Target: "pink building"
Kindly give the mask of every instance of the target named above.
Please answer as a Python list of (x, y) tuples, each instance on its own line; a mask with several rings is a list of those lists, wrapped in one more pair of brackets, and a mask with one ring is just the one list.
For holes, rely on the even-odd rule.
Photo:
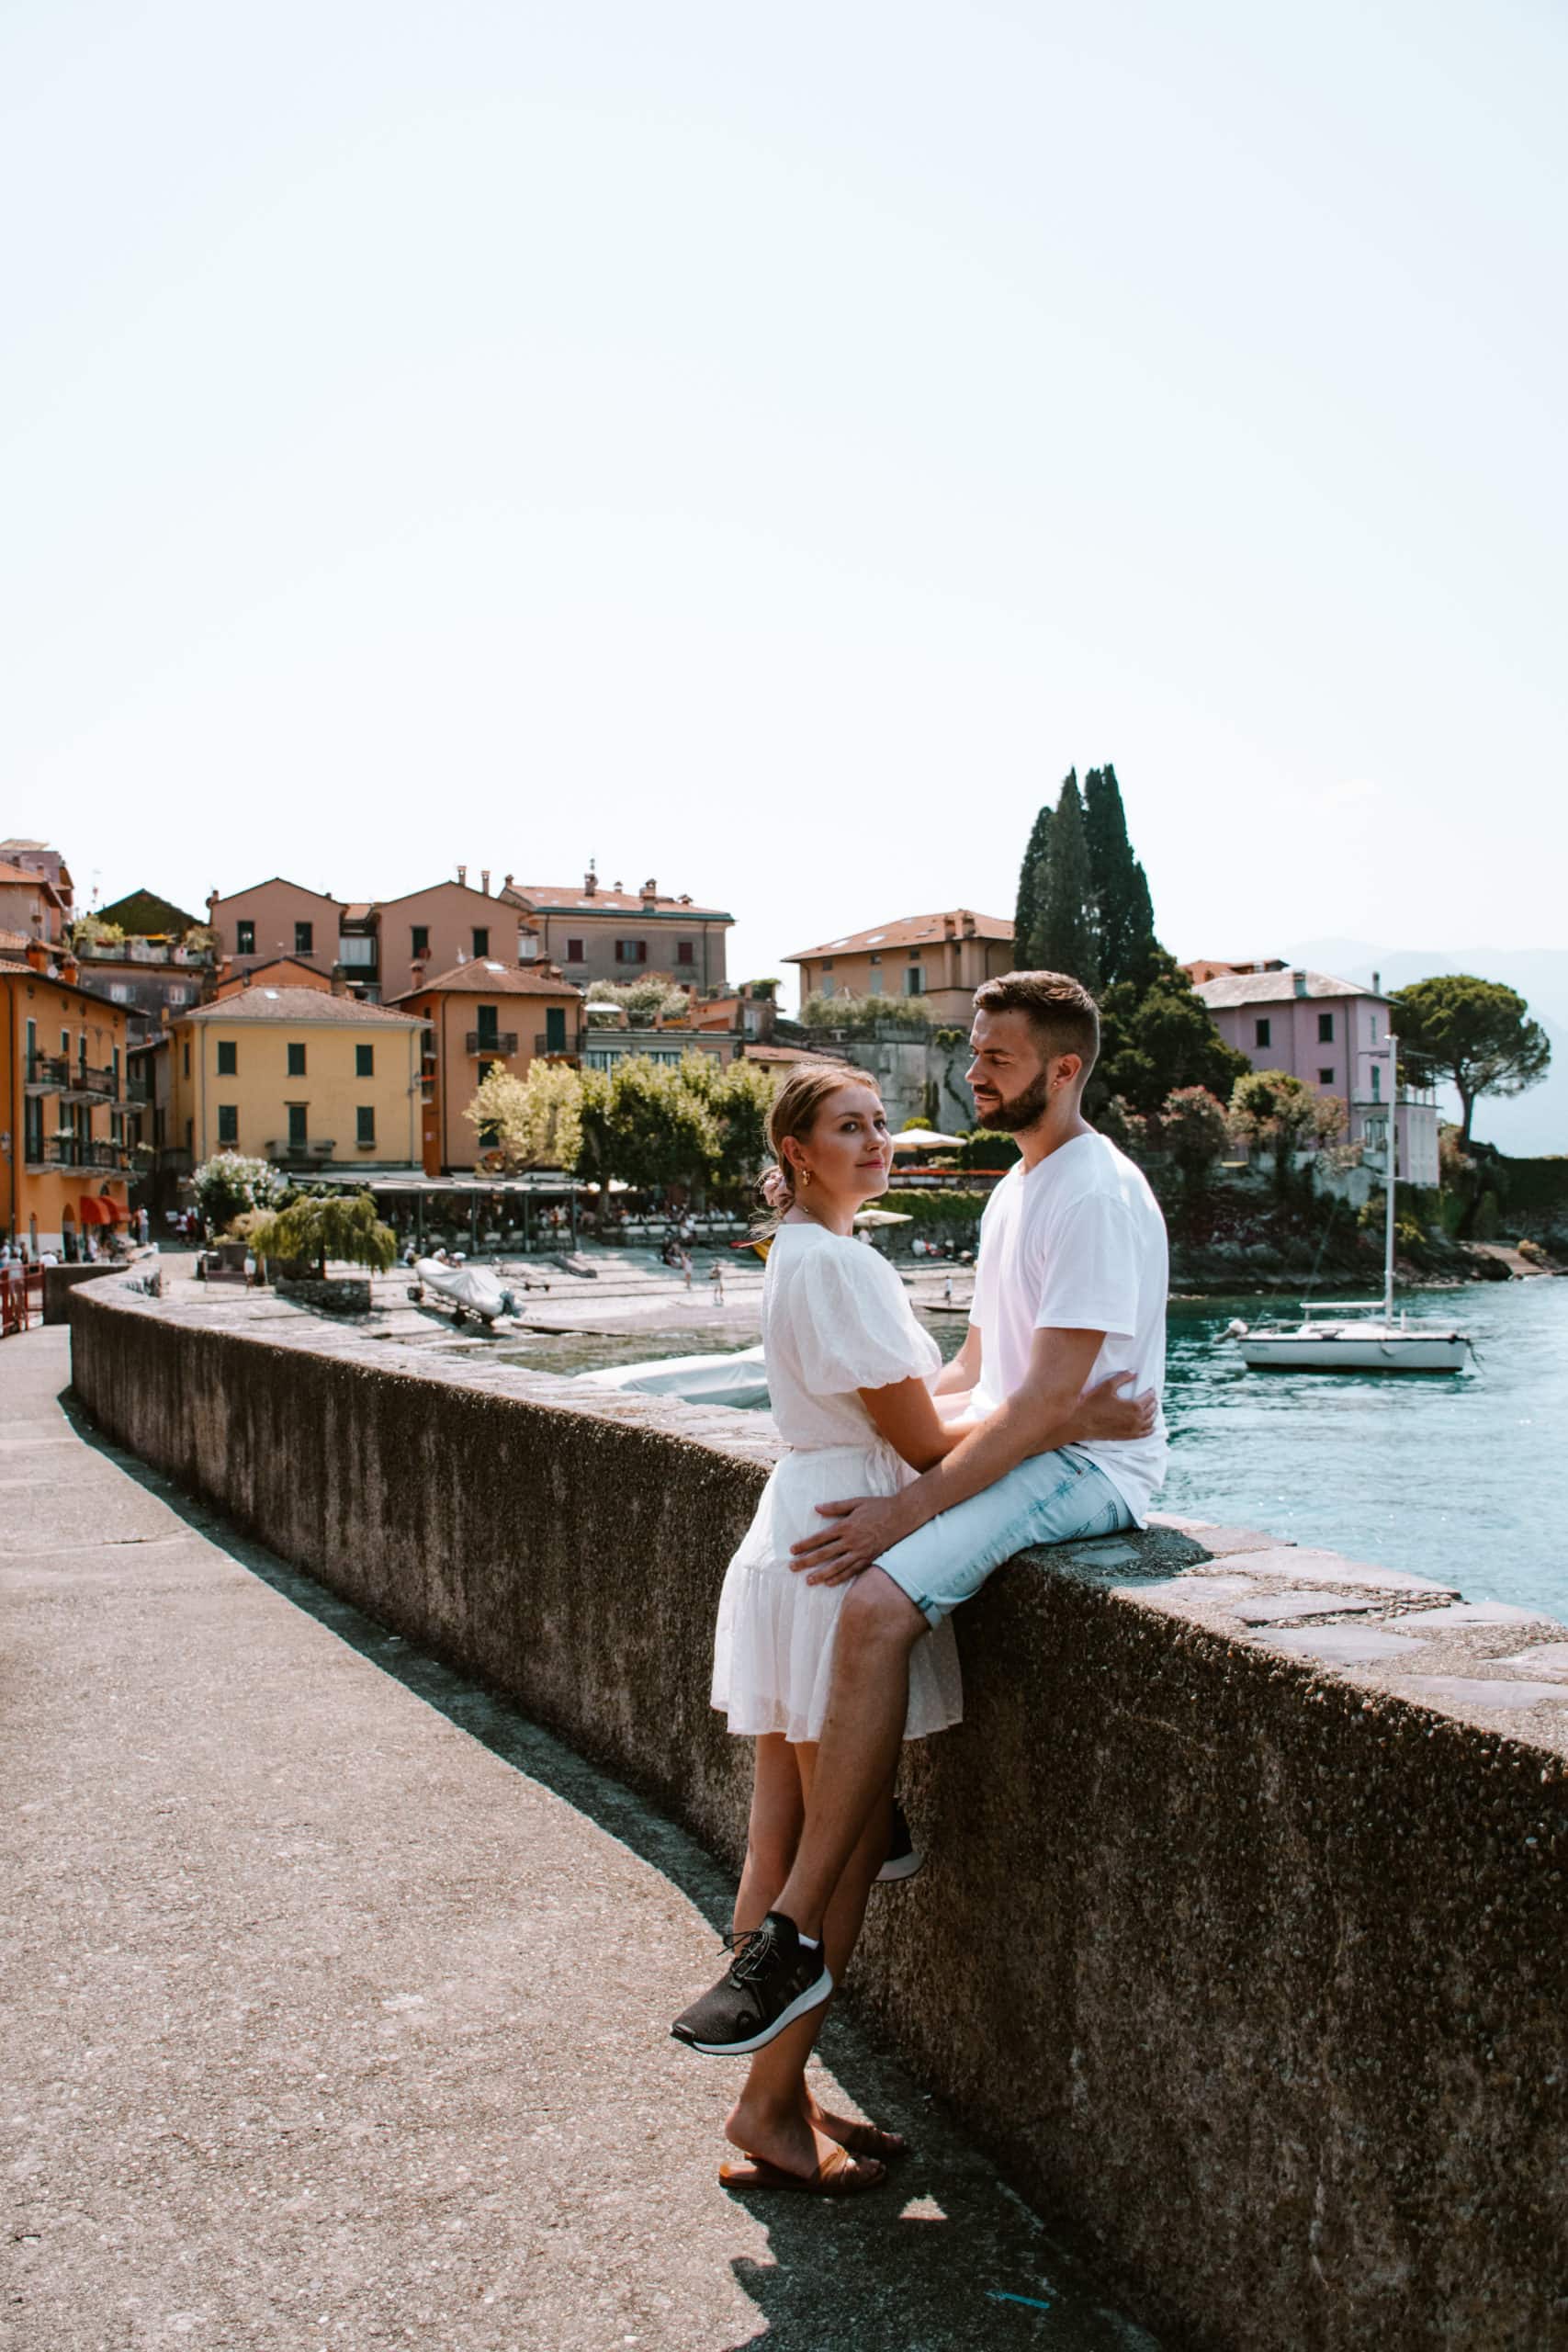
[[(1347, 1140), (1378, 1142), (1395, 1088), (1390, 1050), (1391, 1006), (1379, 990), (1331, 976), (1287, 966), (1280, 959), (1236, 965), (1201, 958), (1184, 967), (1226, 1044), (1245, 1054), (1255, 1069), (1284, 1071), (1322, 1093), (1337, 1095), (1348, 1109)], [(1433, 1093), (1405, 1089), (1398, 1091), (1399, 1180), (1423, 1186), (1438, 1185), (1438, 1112)]]

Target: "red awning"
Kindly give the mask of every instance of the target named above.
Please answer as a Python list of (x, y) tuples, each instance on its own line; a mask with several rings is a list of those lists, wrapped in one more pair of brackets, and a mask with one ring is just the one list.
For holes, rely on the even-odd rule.
[(77, 1204), (81, 1223), (112, 1225), (118, 1222), (123, 1213), (119, 1204), (111, 1199), (89, 1195), (80, 1196)]

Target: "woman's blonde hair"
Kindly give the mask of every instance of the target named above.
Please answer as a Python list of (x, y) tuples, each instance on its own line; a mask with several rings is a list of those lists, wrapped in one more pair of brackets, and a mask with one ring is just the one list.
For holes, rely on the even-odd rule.
[(784, 1147), (786, 1140), (807, 1141), (827, 1098), (849, 1085), (861, 1084), (880, 1094), (875, 1080), (868, 1072), (853, 1065), (824, 1062), (796, 1067), (777, 1094), (768, 1119), (767, 1136), (774, 1159), (763, 1172), (760, 1186), (772, 1215), (766, 1222), (769, 1231), (795, 1202), (795, 1176)]

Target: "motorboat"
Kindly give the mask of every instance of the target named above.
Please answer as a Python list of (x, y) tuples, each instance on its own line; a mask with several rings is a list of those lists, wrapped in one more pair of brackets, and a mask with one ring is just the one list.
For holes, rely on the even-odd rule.
[(1237, 1317), (1224, 1335), (1236, 1342), (1248, 1369), (1362, 1370), (1442, 1373), (1462, 1370), (1473, 1351), (1473, 1343), (1464, 1330), (1422, 1320), (1412, 1326), (1404, 1310), (1395, 1318), (1393, 1295), (1397, 1157), (1397, 1040), (1391, 1035), (1378, 1052), (1385, 1059), (1390, 1080), (1384, 1123), (1385, 1216), (1383, 1287), (1381, 1301), (1303, 1303), (1299, 1324), (1270, 1324), (1255, 1329)]
[(1235, 1340), (1248, 1369), (1292, 1369), (1451, 1372), (1464, 1368), (1473, 1346), (1465, 1331), (1436, 1322), (1411, 1323), (1403, 1310), (1396, 1320), (1385, 1301), (1366, 1302), (1319, 1302), (1304, 1305), (1299, 1324), (1279, 1323), (1254, 1329), (1238, 1320), (1230, 1326), (1226, 1335)]
[(420, 1259), (412, 1269), (415, 1279), (409, 1295), (417, 1301), (424, 1291), (452, 1309), (455, 1323), (468, 1314), (489, 1326), (500, 1316), (516, 1313), (514, 1295), (480, 1268), (434, 1259)]
[(670, 1396), (687, 1402), (748, 1408), (764, 1407), (770, 1402), (761, 1345), (729, 1352), (660, 1359), (577, 1374), (574, 1385), (626, 1393)]

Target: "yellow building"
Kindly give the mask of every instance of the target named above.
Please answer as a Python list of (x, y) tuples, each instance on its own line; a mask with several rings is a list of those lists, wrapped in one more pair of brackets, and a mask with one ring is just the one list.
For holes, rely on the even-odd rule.
[(784, 958), (800, 967), (800, 998), (878, 995), (923, 998), (933, 1021), (968, 1025), (974, 990), (986, 980), (1008, 971), (1011, 967), (1013, 927), (1007, 920), (959, 909), (893, 920)]
[(80, 1254), (86, 1228), (124, 1223), (127, 1212), (128, 1130), (132, 1105), (126, 1059), (126, 1011), (80, 982), (79, 967), (67, 950), (34, 941), (21, 956), (0, 956), (0, 1232), (36, 1258), (48, 1250), (68, 1258)]
[(187, 1014), (173, 1030), (169, 1143), (186, 1149), (196, 1166), (224, 1148), (268, 1159), (284, 1168), (348, 1173), (413, 1168), (420, 1161), (421, 1021), (325, 989), (254, 986)]

